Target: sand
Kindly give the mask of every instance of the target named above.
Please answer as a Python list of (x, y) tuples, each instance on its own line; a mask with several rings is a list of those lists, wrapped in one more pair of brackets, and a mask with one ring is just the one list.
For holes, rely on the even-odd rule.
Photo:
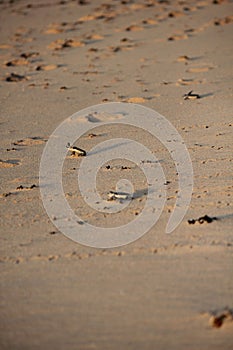
[[(231, 349), (233, 324), (233, 274), (232, 145), (232, 1), (88, 1), (0, 1), (1, 109), (1, 193), (1, 349)], [(171, 235), (165, 234), (165, 228), (174, 204), (178, 187), (176, 172), (172, 158), (161, 144), (135, 129), (103, 127), (81, 137), (77, 146), (89, 151), (93, 146), (110, 138), (129, 136), (149, 147), (160, 161), (167, 179), (167, 199), (162, 215), (154, 227), (140, 239), (128, 245), (110, 249), (97, 249), (81, 245), (65, 237), (51, 222), (43, 206), (39, 186), (39, 169), (42, 152), (51, 134), (58, 125), (72, 114), (90, 106), (107, 102), (120, 102), (137, 103), (156, 110), (170, 121), (182, 137), (191, 156), (194, 173), (194, 187), (190, 207), (182, 222)], [(81, 160), (68, 154), (64, 166), (64, 190), (71, 206), (86, 220), (97, 225), (103, 225), (103, 215), (89, 210), (81, 198), (77, 185), (77, 173)], [(115, 182), (122, 174), (137, 183), (141, 192), (144, 188), (145, 182), (140, 171), (127, 161), (117, 159), (100, 169), (99, 184), (100, 193), (104, 186), (112, 190)], [(127, 210), (108, 224), (117, 225), (133, 218), (147, 199), (143, 192)], [(183, 95), (192, 90), (198, 99), (184, 99)], [(206, 215), (217, 220), (199, 220)], [(77, 198), (82, 206), (77, 208)]]

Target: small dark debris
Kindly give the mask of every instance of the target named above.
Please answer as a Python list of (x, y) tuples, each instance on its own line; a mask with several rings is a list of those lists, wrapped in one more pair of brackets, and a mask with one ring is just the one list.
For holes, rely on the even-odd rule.
[(189, 219), (188, 222), (190, 224), (195, 224), (197, 221), (199, 224), (203, 224), (204, 222), (209, 223), (214, 222), (212, 221), (216, 221), (219, 219), (216, 217), (211, 217), (207, 215), (203, 215), (205, 216), (200, 217), (197, 219)]
[(111, 167), (112, 166), (108, 165), (107, 164), (106, 169), (110, 170), (108, 169), (111, 169)]

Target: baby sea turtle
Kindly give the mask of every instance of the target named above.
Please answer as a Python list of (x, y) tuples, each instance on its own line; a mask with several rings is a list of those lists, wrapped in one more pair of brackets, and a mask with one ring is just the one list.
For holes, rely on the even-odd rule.
[(86, 156), (86, 151), (82, 149), (75, 146), (71, 146), (69, 142), (66, 147), (67, 147), (70, 152), (71, 150), (72, 155), (82, 156)]
[(125, 200), (129, 198), (129, 194), (124, 192), (119, 192), (109, 191), (108, 194), (108, 199), (109, 201), (111, 200), (115, 200), (117, 199), (121, 200)]
[(189, 99), (199, 99), (200, 97), (200, 95), (198, 94), (193, 93), (193, 90), (192, 90), (187, 93), (183, 95), (184, 99), (184, 100)]

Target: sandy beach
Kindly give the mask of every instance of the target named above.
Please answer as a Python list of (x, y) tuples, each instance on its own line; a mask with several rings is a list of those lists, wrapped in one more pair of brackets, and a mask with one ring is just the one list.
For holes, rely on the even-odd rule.
[[(1, 326), (0, 349), (81, 349), (140, 349), (157, 350), (178, 349), (202, 350), (233, 349), (233, 215), (232, 198), (233, 192), (232, 129), (233, 125), (232, 90), (232, 39), (233, 5), (231, 0), (182, 1), (130, 0), (118, 1), (60, 0), (2, 1), (0, 3), (0, 77), (0, 96), (1, 154), (0, 158), (1, 250)], [(51, 135), (62, 122), (78, 111), (92, 106), (112, 102), (135, 103), (155, 110), (168, 120), (182, 137), (192, 161), (194, 186), (189, 209), (179, 226), (170, 234), (165, 233), (166, 226), (175, 204), (179, 188), (173, 157), (162, 144), (144, 131), (129, 127), (101, 126), (83, 135), (75, 144), (88, 153), (94, 146), (113, 138), (131, 138), (144, 145), (157, 157), (166, 177), (166, 200), (162, 214), (156, 224), (144, 235), (131, 244), (109, 249), (99, 249), (82, 245), (66, 237), (49, 218), (41, 199), (39, 175), (41, 157)], [(126, 178), (134, 184), (137, 195), (123, 213), (105, 215), (88, 207), (83, 198), (77, 184), (77, 175), (83, 159), (68, 152), (63, 167), (63, 189), (70, 206), (84, 221), (98, 227), (118, 227), (138, 216), (147, 200), (147, 184), (141, 170), (124, 157), (107, 162), (99, 171), (97, 182), (98, 191), (104, 197), (109, 190), (114, 191), (117, 180)]]

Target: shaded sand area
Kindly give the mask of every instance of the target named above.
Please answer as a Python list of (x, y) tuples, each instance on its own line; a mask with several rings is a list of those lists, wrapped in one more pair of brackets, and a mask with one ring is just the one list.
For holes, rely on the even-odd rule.
[[(233, 345), (233, 276), (232, 141), (232, 2), (227, 0), (201, 1), (87, 1), (54, 0), (20, 1), (4, 1), (0, 2), (0, 45), (1, 155), (0, 159), (1, 185), (0, 195), (1, 209), (1, 349), (231, 349)], [(83, 108), (105, 102), (133, 102), (152, 108), (167, 118), (175, 127), (183, 138), (192, 159), (194, 174), (194, 188), (190, 207), (183, 221), (170, 236), (165, 233), (165, 228), (175, 202), (178, 186), (175, 166), (167, 150), (157, 141), (136, 130), (116, 127), (103, 127), (82, 136), (76, 145), (88, 151), (96, 144), (115, 137), (131, 137), (149, 148), (158, 158), (166, 176), (167, 200), (159, 221), (147, 234), (132, 244), (114, 249), (97, 249), (86, 247), (72, 241), (59, 232), (49, 219), (43, 207), (39, 189), (39, 168), (42, 152), (52, 132), (62, 121)], [(63, 170), (63, 184), (66, 197), (74, 211), (85, 220), (99, 226), (107, 224), (118, 225), (138, 215), (146, 199), (145, 178), (135, 165), (124, 160), (115, 160), (101, 167), (98, 182), (100, 194), (113, 189), (119, 177), (131, 179), (140, 194), (122, 216), (105, 222), (103, 215), (90, 210), (82, 199), (77, 186), (77, 174), (81, 160), (67, 155)], [(184, 98), (191, 90), (200, 98)]]

